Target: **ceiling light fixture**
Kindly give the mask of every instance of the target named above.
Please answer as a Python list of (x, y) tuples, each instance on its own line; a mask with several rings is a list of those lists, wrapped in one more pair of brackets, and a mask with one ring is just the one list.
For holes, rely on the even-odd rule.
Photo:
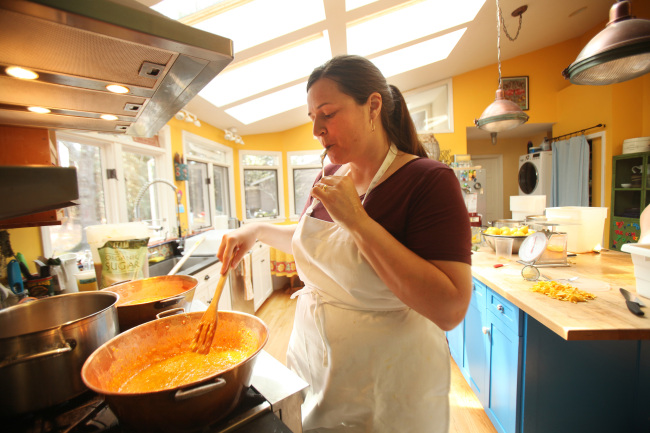
[[(499, 83), (496, 93), (495, 101), (486, 108), (479, 119), (475, 119), (475, 125), (479, 128), (490, 132), (492, 143), (495, 146), (497, 133), (515, 128), (527, 121), (530, 117), (515, 103), (506, 99), (502, 84), (500, 52), (500, 35), (501, 31), (500, 27), (502, 20), (501, 10), (499, 6), (499, 0), (496, 0), (497, 12), (497, 52)], [(527, 10), (527, 6), (525, 5), (512, 12), (512, 17), (519, 16), (519, 27), (514, 38), (509, 35), (504, 22), (504, 30), (508, 38), (512, 41), (516, 40), (521, 29), (523, 13)]]
[(120, 94), (124, 94), (129, 93), (130, 89), (127, 87), (121, 85), (111, 84), (112, 85), (107, 85), (106, 88), (107, 90), (113, 93)]
[(111, 121), (117, 120), (118, 118), (117, 116), (109, 114), (103, 114), (99, 116), (101, 117), (100, 118), (104, 120)]
[(198, 119), (197, 116), (191, 113), (186, 110), (180, 110), (180, 111), (176, 113), (175, 118), (178, 120), (185, 120), (185, 121), (193, 124), (198, 127), (201, 127), (201, 123)]
[(631, 7), (629, 1), (619, 1), (610, 8), (609, 21), (604, 29), (595, 36), (582, 50), (574, 62), (561, 73), (571, 83), (581, 85), (604, 85), (618, 83), (635, 78), (650, 72), (650, 20), (638, 19), (631, 15)]
[(43, 107), (35, 106), (29, 106), (31, 107), (27, 107), (27, 110), (31, 112), (42, 114), (46, 114), (51, 112), (51, 110), (47, 108)]
[(229, 128), (231, 129), (226, 129), (224, 133), (224, 139), (228, 141), (233, 141), (238, 144), (243, 145), (245, 144), (241, 136), (237, 134), (237, 130), (234, 128)]
[(31, 70), (16, 66), (10, 66), (5, 69), (5, 72), (9, 75), (21, 79), (26, 79), (31, 80), (36, 79), (40, 76), (37, 73)]

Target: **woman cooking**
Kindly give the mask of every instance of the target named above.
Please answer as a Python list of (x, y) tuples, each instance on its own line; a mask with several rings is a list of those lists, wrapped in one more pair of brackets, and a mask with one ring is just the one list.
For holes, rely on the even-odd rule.
[(294, 325), (287, 354), (288, 366), (310, 384), (302, 407), (304, 431), (328, 432), (448, 432), (449, 422), (450, 359), (444, 332), (462, 322), (471, 296), (471, 237), (466, 208), (454, 172), (444, 164), (427, 158), (399, 89), (388, 85), (380, 71), (367, 59), (357, 56), (337, 56), (313, 71), (307, 85), (308, 109), (314, 132), (333, 164), (326, 168), (326, 176), (317, 178), (299, 225), (248, 224), (224, 236), (218, 255), (222, 262), (236, 265), (257, 239), (294, 255), (299, 275), (306, 287), (299, 291)]

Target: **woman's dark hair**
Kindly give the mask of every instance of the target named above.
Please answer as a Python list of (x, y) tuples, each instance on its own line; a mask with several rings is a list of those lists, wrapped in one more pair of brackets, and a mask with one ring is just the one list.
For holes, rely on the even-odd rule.
[(341, 55), (331, 59), (321, 66), (314, 69), (309, 78), (307, 85), (307, 92), (315, 82), (322, 78), (327, 78), (337, 83), (341, 91), (354, 99), (360, 105), (366, 103), (370, 95), (375, 92), (381, 94), (382, 102), (381, 119), (390, 140), (402, 151), (422, 157), (427, 157), (427, 153), (419, 140), (415, 127), (402, 94), (397, 87), (388, 84), (384, 76), (374, 64), (366, 58), (355, 55)]

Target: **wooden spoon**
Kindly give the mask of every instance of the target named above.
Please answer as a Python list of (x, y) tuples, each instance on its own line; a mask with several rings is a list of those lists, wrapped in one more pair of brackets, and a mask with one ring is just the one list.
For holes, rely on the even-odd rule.
[(201, 319), (193, 340), (189, 348), (194, 352), (202, 354), (208, 354), (210, 350), (216, 332), (218, 319), (218, 304), (227, 278), (230, 273), (230, 268), (229, 270), (221, 276), (217, 285), (215, 293), (207, 309), (204, 313)]

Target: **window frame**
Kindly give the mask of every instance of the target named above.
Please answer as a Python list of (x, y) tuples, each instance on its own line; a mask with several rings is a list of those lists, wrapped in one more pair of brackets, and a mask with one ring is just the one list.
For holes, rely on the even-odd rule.
[[(173, 169), (171, 165), (171, 145), (169, 127), (165, 126), (158, 134), (160, 147), (153, 146), (136, 142), (129, 136), (102, 134), (90, 132), (56, 131), (56, 141), (74, 141), (84, 145), (99, 147), (102, 160), (102, 183), (105, 195), (106, 219), (106, 224), (128, 223), (128, 216), (126, 202), (126, 190), (121, 159), (121, 152), (125, 149), (130, 152), (154, 156), (156, 162), (157, 178), (173, 180)], [(163, 232), (169, 237), (175, 236), (176, 216), (176, 203), (174, 194), (158, 193), (158, 200), (160, 207), (161, 217), (165, 220)], [(53, 249), (50, 236), (50, 226), (41, 226), (42, 249), (45, 257), (52, 257)], [(107, 179), (107, 170), (115, 169), (117, 179)], [(154, 241), (159, 238), (151, 237)]]
[[(242, 221), (246, 223), (263, 221), (270, 222), (280, 222), (286, 219), (284, 192), (284, 178), (283, 174), (284, 168), (283, 156), (282, 152), (278, 151), (240, 150), (239, 155), (240, 186), (241, 194), (241, 201)], [(245, 177), (244, 173), (245, 169), (270, 170), (276, 170), (277, 174), (278, 190), (278, 215), (274, 217), (247, 218), (246, 199)], [(246, 155), (255, 155), (270, 156), (274, 157), (279, 164), (271, 166), (249, 166), (244, 164), (244, 159)]]
[[(308, 150), (304, 151), (293, 151), (287, 152), (287, 164), (288, 188), (290, 212), (290, 221), (298, 221), (302, 212), (304, 204), (300, 204), (295, 203), (295, 196), (294, 173), (294, 169), (307, 169), (314, 168), (321, 169), (321, 165), (319, 162), (314, 164), (304, 165), (296, 165), (291, 163), (292, 156), (313, 155), (320, 156), (323, 150)], [(329, 164), (329, 159), (326, 157), (325, 165)]]
[[(207, 164), (207, 170), (210, 181), (208, 188), (208, 197), (210, 209), (212, 210), (216, 209), (214, 185), (214, 165), (224, 167), (228, 169), (229, 192), (229, 218), (236, 218), (236, 208), (234, 168), (234, 152), (233, 148), (213, 140), (208, 139), (193, 133), (186, 131), (182, 131), (182, 145), (186, 163), (190, 160)], [(216, 150), (224, 152), (226, 159), (225, 163), (208, 158), (191, 155), (189, 149), (189, 142), (197, 143), (197, 145), (215, 148)], [(189, 216), (191, 212), (191, 206), (189, 198), (190, 182), (185, 180), (186, 190), (186, 197), (188, 221), (188, 229), (193, 230), (189, 223)], [(214, 226), (215, 215), (212, 215), (212, 220), (209, 225), (200, 229), (205, 229)]]
[[(417, 130), (417, 134), (438, 133), (454, 133), (453, 100), (453, 93), (452, 78), (448, 78), (404, 93), (404, 98), (407, 105), (411, 102), (408, 101), (419, 97), (427, 92), (446, 85), (447, 87), (447, 107), (448, 127), (442, 128), (436, 130), (430, 129)], [(413, 116), (414, 112), (409, 109), (409, 113)]]

